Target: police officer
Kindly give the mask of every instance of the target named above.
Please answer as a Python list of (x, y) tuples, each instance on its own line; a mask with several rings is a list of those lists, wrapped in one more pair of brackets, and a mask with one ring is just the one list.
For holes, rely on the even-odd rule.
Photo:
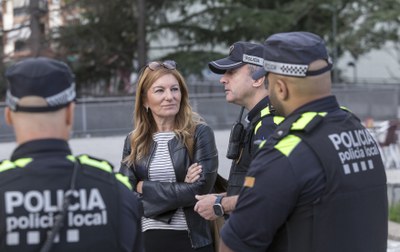
[(62, 62), (46, 58), (30, 58), (19, 62), (9, 68), (6, 73), (9, 86), (7, 90), (5, 116), (7, 123), (14, 128), (18, 146), (14, 151), (10, 159), (0, 162), (0, 246), (1, 251), (142, 251), (140, 218), (141, 214), (137, 197), (130, 190), (130, 185), (127, 178), (120, 174), (114, 174), (112, 165), (106, 161), (94, 158), (87, 155), (73, 156), (67, 142), (73, 123), (75, 91), (74, 77), (69, 67)]
[(228, 56), (224, 58), (210, 62), (209, 67), (211, 71), (217, 74), (223, 74), (219, 81), (224, 87), (227, 102), (241, 106), (249, 111), (246, 117), (247, 126), (244, 128), (240, 121), (242, 116), (240, 115), (237, 123), (233, 126), (228, 151), (228, 158), (233, 159), (228, 182), (227, 192), (220, 194), (212, 194), (197, 196), (195, 197), (199, 200), (195, 206), (195, 210), (206, 219), (212, 220), (216, 218), (232, 211), (235, 207), (239, 192), (243, 185), (244, 178), (247, 171), (253, 155), (258, 149), (258, 145), (263, 140), (267, 139), (276, 127), (277, 119), (270, 111), (268, 93), (266, 86), (265, 70), (263, 68), (263, 45), (240, 41), (233, 44), (230, 48), (230, 52)]
[(270, 100), (277, 113), (286, 117), (268, 141), (261, 144), (260, 149), (252, 163), (244, 183), (236, 208), (223, 228), (221, 234), (222, 240), (221, 251), (232, 251), (339, 252), (382, 252), (386, 251), (387, 235), (387, 212), (386, 176), (377, 144), (353, 114), (340, 108), (336, 99), (331, 93), (330, 64), (324, 42), (318, 35), (306, 32), (276, 33), (265, 40), (264, 66), (268, 74)]

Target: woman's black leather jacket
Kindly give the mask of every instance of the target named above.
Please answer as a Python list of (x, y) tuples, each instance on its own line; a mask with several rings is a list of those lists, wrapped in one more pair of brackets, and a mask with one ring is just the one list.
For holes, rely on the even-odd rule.
[[(217, 177), (218, 157), (214, 134), (211, 128), (204, 124), (199, 124), (196, 128), (194, 138), (193, 160), (191, 163), (187, 148), (184, 144), (175, 137), (168, 142), (168, 146), (172, 162), (175, 172), (177, 182), (161, 182), (148, 180), (148, 169), (156, 148), (156, 142), (152, 143), (150, 155), (138, 161), (132, 166), (128, 167), (126, 164), (122, 163), (119, 171), (128, 176), (133, 187), (135, 189), (138, 181), (143, 181), (143, 193), (141, 196), (145, 217), (156, 219), (167, 223), (171, 220), (172, 216), (179, 207), (183, 207), (185, 216), (189, 230), (189, 235), (192, 243), (192, 247), (199, 248), (211, 244), (212, 240), (208, 221), (205, 220), (197, 213), (193, 209), (196, 202), (195, 195), (207, 194), (211, 191)], [(202, 173), (200, 179), (193, 183), (185, 183), (184, 180), (190, 165), (195, 162), (197, 162), (202, 165)], [(128, 135), (123, 149), (123, 160), (130, 152), (130, 135)]]

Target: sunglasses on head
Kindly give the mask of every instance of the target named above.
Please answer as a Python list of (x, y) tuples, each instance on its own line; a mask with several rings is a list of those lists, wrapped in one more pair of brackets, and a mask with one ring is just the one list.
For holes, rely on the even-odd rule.
[(176, 69), (177, 64), (176, 63), (175, 61), (171, 60), (166, 60), (168, 61), (160, 62), (154, 61), (147, 64), (147, 67), (151, 70), (156, 70), (162, 67), (172, 70)]

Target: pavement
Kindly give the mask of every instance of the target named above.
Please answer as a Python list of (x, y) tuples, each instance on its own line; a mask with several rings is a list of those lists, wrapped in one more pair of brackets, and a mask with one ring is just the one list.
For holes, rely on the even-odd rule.
[[(124, 142), (126, 136), (122, 135), (118, 136), (76, 138), (70, 139), (70, 146), (74, 155), (83, 154), (88, 154), (96, 157), (100, 157), (107, 160), (113, 164), (116, 171), (119, 167), (122, 155), (122, 150)], [(219, 157), (219, 172), (223, 177), (227, 178), (229, 174), (229, 170), (231, 161), (224, 156), (226, 155), (230, 130), (215, 130), (215, 136), (218, 150), (220, 154)], [(388, 248), (387, 252), (400, 252), (400, 224), (389, 221), (389, 235)], [(0, 143), (0, 160), (9, 158), (12, 152), (16, 146), (15, 142)], [(395, 183), (400, 184), (400, 169), (391, 169), (387, 171), (387, 177), (388, 183)]]

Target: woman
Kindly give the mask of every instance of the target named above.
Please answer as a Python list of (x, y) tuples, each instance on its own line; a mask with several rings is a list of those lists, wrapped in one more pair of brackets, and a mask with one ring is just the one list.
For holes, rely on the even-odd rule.
[(196, 213), (193, 209), (196, 202), (195, 195), (209, 193), (213, 186), (217, 175), (218, 159), (214, 135), (210, 127), (205, 124), (197, 113), (193, 112), (189, 103), (188, 89), (182, 76), (176, 69), (176, 65), (174, 61), (151, 62), (143, 69), (138, 81), (136, 96), (134, 116), (134, 129), (126, 139), (123, 151), (123, 159), (120, 171), (129, 177), (135, 191), (141, 195), (144, 212), (142, 220), (142, 230), (144, 234), (144, 244), (146, 252), (159, 251), (193, 251), (200, 252), (213, 251), (209, 223)]

